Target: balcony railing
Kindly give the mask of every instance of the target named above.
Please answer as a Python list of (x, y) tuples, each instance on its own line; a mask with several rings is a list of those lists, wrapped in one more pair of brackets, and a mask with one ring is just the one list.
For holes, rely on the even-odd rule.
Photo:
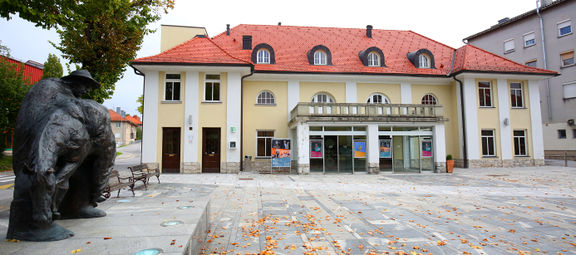
[(443, 107), (439, 105), (398, 104), (376, 104), (354, 103), (299, 103), (291, 112), (291, 122), (300, 120), (311, 121), (333, 120), (337, 117), (339, 121), (381, 121), (404, 122), (408, 121), (429, 122), (440, 122), (444, 120), (443, 115)]

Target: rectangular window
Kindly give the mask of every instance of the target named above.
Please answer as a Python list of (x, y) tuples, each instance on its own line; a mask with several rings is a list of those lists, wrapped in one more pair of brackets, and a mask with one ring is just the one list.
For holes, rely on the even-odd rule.
[(517, 156), (527, 156), (527, 148), (526, 131), (524, 130), (514, 130), (513, 132), (514, 138), (513, 136), (514, 142), (514, 155)]
[(205, 95), (204, 100), (207, 101), (214, 101), (219, 102), (220, 100), (220, 74), (206, 74), (205, 79)]
[(480, 107), (492, 107), (491, 92), (491, 83), (489, 82), (479, 82), (478, 86), (479, 88), (479, 99)]
[(526, 34), (523, 36), (524, 42), (524, 47), (528, 47), (533, 46), (536, 44), (535, 37), (535, 33), (533, 32)]
[(564, 129), (559, 129), (561, 130), (557, 130), (558, 135), (558, 139), (566, 139), (567, 135), (566, 134), (566, 130)]
[(180, 78), (180, 74), (166, 74), (165, 89), (165, 96), (164, 100), (167, 101), (176, 101), (180, 100), (180, 85), (181, 83)]
[(482, 155), (490, 157), (491, 156), (496, 156), (495, 151), (495, 143), (494, 130), (482, 130), (481, 132), (482, 146)]
[(569, 83), (563, 84), (563, 98), (565, 99), (576, 98), (576, 82), (573, 82)]
[(514, 82), (510, 84), (511, 106), (513, 108), (522, 108), (524, 107), (523, 102), (523, 98), (522, 83)]
[(268, 130), (265, 130), (261, 131), (257, 131), (257, 156), (260, 157), (270, 157), (271, 155), (271, 142), (274, 137), (274, 131)]
[(571, 20), (566, 20), (568, 21), (565, 21), (558, 23), (557, 28), (558, 26), (558, 35), (559, 37), (567, 35), (572, 34)]
[(573, 135), (573, 139), (576, 139), (576, 129), (572, 129)]
[(537, 67), (537, 60), (534, 59), (535, 60), (533, 60), (528, 61), (524, 64), (531, 67)]
[(120, 128), (121, 127), (121, 123), (119, 122), (117, 122), (116, 125), (116, 127)]
[(567, 66), (574, 65), (574, 51), (572, 50), (573, 51), (568, 51), (560, 54), (562, 63), (562, 66)]
[(504, 53), (510, 53), (515, 51), (515, 46), (514, 39), (511, 39), (504, 42)]

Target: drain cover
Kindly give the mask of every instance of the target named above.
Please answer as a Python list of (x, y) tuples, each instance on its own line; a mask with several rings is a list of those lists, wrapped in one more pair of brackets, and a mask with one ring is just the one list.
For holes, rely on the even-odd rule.
[(253, 178), (239, 178), (239, 180), (253, 180)]
[(194, 208), (194, 206), (180, 206), (176, 208), (180, 209), (187, 209)]
[(183, 222), (178, 220), (169, 220), (171, 221), (166, 221), (161, 224), (161, 226), (165, 227), (169, 226), (173, 226), (183, 224)]
[(506, 174), (491, 174), (493, 175), (488, 175), (486, 176), (493, 177), (499, 177), (510, 176)]
[(118, 203), (128, 203), (132, 201), (133, 200), (127, 199), (120, 199), (122, 200), (117, 200)]
[(153, 248), (149, 249), (141, 250), (133, 254), (134, 255), (159, 255), (163, 253), (163, 250), (159, 248)]

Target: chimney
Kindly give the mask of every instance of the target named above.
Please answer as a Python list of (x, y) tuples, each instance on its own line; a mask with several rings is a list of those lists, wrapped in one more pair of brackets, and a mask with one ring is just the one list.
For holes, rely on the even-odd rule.
[(281, 26), (283, 24), (280, 22), (278, 22), (278, 26)]
[(373, 26), (371, 25), (367, 25), (366, 28), (366, 35), (368, 38), (372, 38), (372, 32)]
[(125, 111), (123, 109), (121, 112), (121, 116), (123, 119), (126, 115)]
[(121, 108), (120, 107), (116, 107), (116, 113), (120, 114), (121, 112)]
[(226, 24), (226, 35), (229, 36), (230, 34), (230, 24)]
[(249, 50), (252, 49), (252, 36), (250, 35), (244, 35), (243, 38), (243, 48), (241, 49), (245, 50)]

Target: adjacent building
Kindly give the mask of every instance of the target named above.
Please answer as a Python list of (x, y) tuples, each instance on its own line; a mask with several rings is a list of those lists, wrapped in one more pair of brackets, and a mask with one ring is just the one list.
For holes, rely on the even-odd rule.
[(519, 15), (515, 17), (502, 19), (495, 25), (485, 30), (465, 38), (466, 42), (511, 60), (531, 66), (557, 71), (560, 75), (540, 81), (540, 88), (544, 141), (544, 147), (547, 155), (551, 157), (562, 151), (568, 151), (572, 154), (576, 154), (576, 66), (574, 60), (574, 55), (576, 44), (576, 36), (574, 32), (574, 26), (576, 19), (576, 0), (558, 0), (556, 1), (544, 1), (541, 7)]
[(118, 107), (116, 111), (109, 109), (109, 113), (110, 115), (112, 132), (114, 133), (117, 146), (125, 145), (136, 142), (137, 129), (141, 127), (142, 123), (137, 115), (132, 116), (128, 115), (122, 110)]
[[(144, 77), (144, 100), (142, 162), (160, 166), (163, 172), (186, 173), (214, 172), (229, 173), (248, 171), (275, 172), (270, 161), (279, 154), (273, 152), (275, 148), (289, 149), (282, 154), (290, 156), (292, 171), (299, 173), (357, 173), (445, 171), (446, 155), (452, 155), (462, 167), (499, 167), (544, 165), (539, 81), (555, 76), (556, 72), (516, 63), (471, 45), (455, 49), (411, 31), (345, 28), (285, 26), (279, 25), (239, 25), (211, 38), (202, 33), (191, 39), (162, 34), (174, 46), (156, 55), (134, 60), (131, 66)], [(279, 137), (288, 139), (278, 143)]]

